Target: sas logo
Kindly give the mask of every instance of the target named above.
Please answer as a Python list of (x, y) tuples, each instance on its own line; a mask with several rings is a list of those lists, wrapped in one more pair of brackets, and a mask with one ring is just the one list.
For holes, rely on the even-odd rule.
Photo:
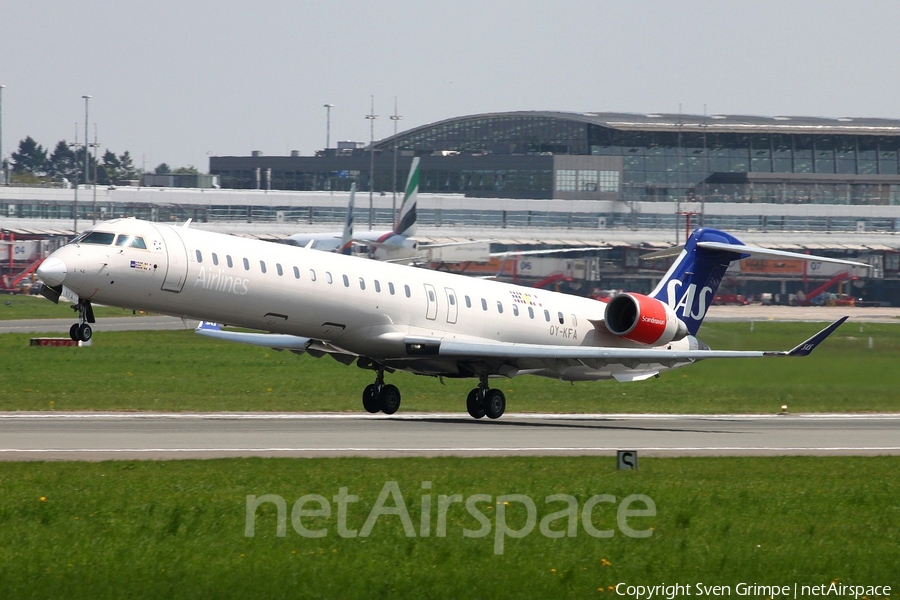
[(687, 286), (680, 298), (678, 296), (678, 289), (684, 285), (682, 281), (675, 279), (671, 279), (668, 283), (666, 288), (668, 305), (677, 313), (682, 309), (683, 318), (703, 319), (708, 309), (712, 299), (713, 293), (713, 289), (708, 286), (704, 286), (698, 293), (696, 284), (692, 283)]
[(152, 264), (148, 262), (136, 261), (132, 260), (130, 263), (130, 268), (139, 270), (148, 271), (152, 271)]

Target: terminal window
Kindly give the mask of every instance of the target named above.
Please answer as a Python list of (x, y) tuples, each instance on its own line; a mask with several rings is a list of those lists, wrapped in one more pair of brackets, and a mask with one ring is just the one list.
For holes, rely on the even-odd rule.
[(567, 170), (561, 169), (556, 171), (556, 191), (576, 191), (576, 170)]
[(579, 191), (586, 192), (596, 192), (598, 189), (598, 172), (595, 170), (580, 170), (578, 173), (577, 186)]
[(620, 175), (619, 171), (599, 171), (599, 192), (618, 192), (620, 183)]

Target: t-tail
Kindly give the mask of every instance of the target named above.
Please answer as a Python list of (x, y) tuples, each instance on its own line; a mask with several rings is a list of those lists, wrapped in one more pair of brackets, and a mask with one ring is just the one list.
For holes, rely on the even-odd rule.
[(688, 239), (675, 262), (650, 295), (671, 307), (678, 318), (686, 324), (688, 332), (692, 335), (696, 335), (726, 271), (732, 261), (748, 257), (749, 254), (718, 250), (708, 250), (697, 244), (701, 242), (716, 242), (736, 246), (743, 245), (736, 237), (718, 230), (703, 228), (694, 231)]
[[(846, 264), (857, 267), (868, 268), (867, 264), (858, 262), (763, 248), (748, 246), (730, 234), (710, 228), (700, 228), (693, 232), (671, 267), (650, 295), (670, 307), (678, 318), (686, 325), (688, 333), (696, 335), (709, 308), (725, 273), (731, 262), (754, 256), (764, 256)], [(670, 249), (645, 255), (641, 258), (659, 258), (675, 255)]]
[(353, 239), (353, 227), (356, 185), (354, 182), (351, 186), (349, 203), (340, 245), (338, 252), (346, 255), (350, 255), (352, 251)]
[(419, 157), (415, 157), (412, 162), (399, 215), (394, 230), (394, 234), (409, 237), (415, 234), (417, 216), (416, 211), (417, 196), (419, 185)]

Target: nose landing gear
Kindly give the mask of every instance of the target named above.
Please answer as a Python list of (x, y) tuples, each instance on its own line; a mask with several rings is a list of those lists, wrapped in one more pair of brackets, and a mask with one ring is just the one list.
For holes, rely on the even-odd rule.
[(92, 329), (89, 323), (95, 323), (95, 319), (90, 301), (80, 299), (72, 308), (79, 313), (79, 322), (74, 324), (70, 327), (69, 334), (72, 340), (86, 342), (92, 338)]

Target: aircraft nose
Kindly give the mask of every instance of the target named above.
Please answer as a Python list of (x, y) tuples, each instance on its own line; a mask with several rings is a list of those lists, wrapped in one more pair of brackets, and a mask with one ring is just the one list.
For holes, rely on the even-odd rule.
[(50, 286), (57, 286), (62, 284), (65, 280), (67, 273), (67, 265), (63, 260), (57, 257), (50, 256), (41, 263), (36, 272), (39, 278), (46, 284)]

